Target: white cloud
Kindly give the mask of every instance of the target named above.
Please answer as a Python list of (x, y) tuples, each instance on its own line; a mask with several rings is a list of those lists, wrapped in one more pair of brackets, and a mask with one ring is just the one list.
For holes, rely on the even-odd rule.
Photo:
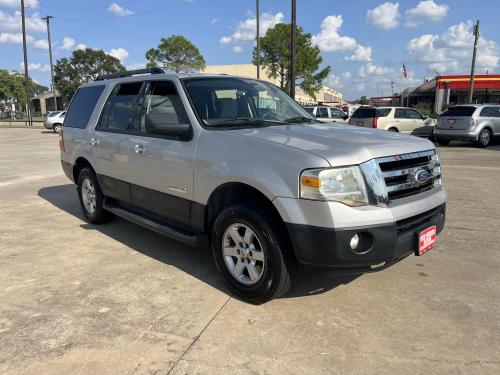
[(129, 55), (128, 51), (123, 48), (115, 48), (117, 49), (112, 49), (106, 53), (116, 58), (121, 61), (123, 61)]
[(400, 13), (399, 12), (399, 3), (386, 2), (374, 8), (367, 11), (367, 20), (375, 26), (384, 29), (391, 29), (397, 27), (399, 24)]
[(145, 69), (147, 63), (145, 62), (136, 62), (134, 63), (133, 63), (126, 65), (126, 69), (128, 70), (132, 70)]
[[(17, 8), (21, 5), (20, 4), (19, 0), (0, 0), (0, 6), (10, 7)], [(38, 0), (25, 0), (24, 3), (25, 3), (25, 7), (32, 8), (37, 8), (39, 5)]]
[[(472, 29), (473, 25), (472, 21), (467, 21), (449, 27), (446, 31), (439, 35), (427, 34), (421, 36), (410, 40), (407, 45), (407, 49), (410, 54), (414, 56), (416, 62), (425, 64), (430, 71), (437, 70), (440, 74), (449, 73), (466, 73), (470, 68), (473, 40)], [(489, 40), (482, 36), (479, 40), (478, 44), (477, 59), (476, 63), (479, 70), (493, 70), (499, 66), (500, 56), (500, 49), (495, 41)]]
[[(23, 41), (22, 37), (22, 33), (0, 33), (0, 44), (21, 44)], [(27, 44), (39, 49), (48, 49), (48, 44), (47, 40), (36, 40), (32, 35), (27, 35), (26, 40)]]
[(132, 15), (134, 14), (134, 12), (121, 6), (116, 3), (112, 3), (108, 8), (108, 11), (118, 16), (122, 16), (120, 17)]
[(232, 50), (234, 51), (232, 52), (239, 53), (240, 53), (244, 51), (244, 48), (242, 46), (238, 45), (237, 45), (235, 46), (234, 46)]
[[(219, 43), (223, 45), (232, 44), (237, 44), (242, 42), (253, 41), (256, 37), (256, 19), (254, 15), (247, 13), (250, 17), (238, 23), (235, 30), (232, 35), (220, 37)], [(267, 12), (260, 15), (260, 35), (263, 36), (266, 34), (268, 29), (273, 28), (277, 24), (282, 23), (284, 19), (284, 14), (281, 12), (274, 14)]]
[(218, 18), (214, 18), (211, 20), (211, 24), (214, 24), (218, 22), (220, 20)]
[(83, 50), (89, 47), (86, 46), (88, 45), (82, 44), (84, 43), (79, 43), (75, 48), (75, 50)]
[(335, 89), (340, 89), (345, 87), (349, 82), (352, 77), (352, 74), (348, 71), (346, 71), (339, 75), (331, 74), (329, 75), (325, 81), (326, 86), (331, 87)]
[[(50, 72), (50, 65), (48, 64), (34, 63), (30, 63), (28, 65), (28, 69), (31, 71)], [(24, 62), (22, 62), (19, 64), (21, 69), (24, 70)]]
[(331, 15), (324, 19), (321, 24), (321, 30), (319, 34), (314, 35), (312, 39), (313, 43), (319, 47), (321, 51), (327, 52), (347, 50), (354, 50), (358, 44), (355, 38), (344, 36), (340, 36), (338, 32), (343, 23), (342, 15)]
[(358, 45), (355, 49), (353, 54), (350, 56), (345, 57), (346, 62), (347, 61), (370, 61), (373, 59), (371, 58), (372, 52), (372, 48), (368, 46), (367, 47), (361, 46), (363, 45)]
[(358, 76), (361, 77), (386, 76), (391, 75), (395, 74), (395, 73), (394, 69), (378, 66), (372, 63), (368, 63), (367, 65), (361, 66), (358, 72)]
[[(22, 27), (21, 24), (21, 14), (18, 10), (12, 15), (8, 14), (4, 12), (0, 11), (0, 31), (13, 32), (21, 32)], [(35, 13), (31, 15), (26, 17), (26, 27), (27, 31), (36, 32), (46, 32), (46, 24), (38, 13)]]
[(75, 45), (75, 39), (74, 39), (70, 37), (64, 37), (63, 40), (63, 44), (61, 47), (61, 49), (66, 50), (72, 50)]
[(422, 23), (428, 21), (435, 22), (439, 21), (444, 18), (447, 14), (449, 10), (449, 6), (445, 4), (440, 5), (435, 3), (434, 0), (424, 0), (419, 3), (416, 7), (410, 9), (405, 12), (406, 20), (406, 26), (411, 27), (415, 27)]
[(343, 23), (343, 19), (341, 15), (329, 15), (321, 22), (321, 29), (320, 33), (313, 35), (312, 40), (313, 44), (318, 46), (321, 51), (325, 52), (348, 51), (353, 51), (352, 55), (345, 57), (345, 60), (350, 61), (371, 61), (372, 48), (368, 46), (363, 46), (358, 43), (355, 38), (347, 36), (342, 36), (338, 33)]

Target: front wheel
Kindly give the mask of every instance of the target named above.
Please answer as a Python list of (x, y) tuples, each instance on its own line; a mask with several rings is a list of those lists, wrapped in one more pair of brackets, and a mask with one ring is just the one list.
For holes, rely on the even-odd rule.
[(285, 235), (278, 225), (269, 220), (269, 215), (265, 215), (257, 208), (249, 208), (242, 205), (236, 205), (223, 210), (216, 219), (213, 227), (212, 238), (212, 249), (215, 262), (230, 288), (240, 297), (250, 302), (259, 304), (284, 295), (290, 288), (295, 269), (295, 260), (289, 252)]
[(477, 144), (480, 148), (484, 148), (488, 146), (491, 140), (491, 132), (488, 130), (490, 129), (483, 129), (480, 133), (478, 139)]
[(60, 133), (60, 132), (62, 128), (62, 124), (54, 124), (53, 129), (54, 132), (56, 133)]

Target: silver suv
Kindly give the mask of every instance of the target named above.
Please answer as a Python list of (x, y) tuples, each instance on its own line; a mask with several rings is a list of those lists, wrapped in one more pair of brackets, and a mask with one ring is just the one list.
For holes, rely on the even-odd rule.
[(233, 76), (166, 74), (158, 69), (127, 72), (101, 77), (95, 82), (81, 86), (72, 99), (60, 138), (62, 166), (67, 176), (75, 182), (83, 214), (88, 221), (98, 224), (109, 220), (114, 214), (190, 245), (211, 246), (215, 263), (231, 288), (241, 297), (254, 303), (261, 303), (288, 292), (297, 263), (359, 271), (381, 269), (411, 254), (421, 255), (435, 245), (437, 235), (444, 227), (446, 194), (441, 184), (440, 164), (434, 145), (427, 140), (378, 130), (319, 123), (275, 85), (257, 80)]
[(494, 104), (484, 104), (482, 105), (460, 105), (449, 108), (439, 116), (434, 133), (435, 140), (442, 145), (447, 145), (452, 140), (473, 141), (480, 147), (486, 147), (490, 144), (492, 137), (500, 135), (500, 105)]

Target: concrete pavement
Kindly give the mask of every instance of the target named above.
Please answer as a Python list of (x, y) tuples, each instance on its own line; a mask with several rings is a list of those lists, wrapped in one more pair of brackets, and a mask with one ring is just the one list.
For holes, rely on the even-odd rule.
[(81, 215), (74, 187), (60, 169), (57, 135), (42, 129), (1, 129), (0, 138), (0, 372), (14, 374), (69, 373), (274, 374), (500, 374), (500, 200), (498, 194), (500, 183), (500, 145), (483, 150), (462, 145), (439, 148), (446, 188), (449, 194), (447, 225), (437, 247), (421, 258), (410, 257), (382, 272), (355, 277), (303, 269), (289, 296), (260, 306), (249, 305), (232, 296), (217, 273), (208, 249), (188, 247), (120, 219), (102, 226), (88, 225)]

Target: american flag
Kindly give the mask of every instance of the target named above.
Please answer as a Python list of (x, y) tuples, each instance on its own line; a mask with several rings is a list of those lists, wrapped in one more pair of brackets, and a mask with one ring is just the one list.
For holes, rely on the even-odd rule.
[(403, 78), (408, 78), (408, 73), (405, 65), (403, 62), (402, 73)]

